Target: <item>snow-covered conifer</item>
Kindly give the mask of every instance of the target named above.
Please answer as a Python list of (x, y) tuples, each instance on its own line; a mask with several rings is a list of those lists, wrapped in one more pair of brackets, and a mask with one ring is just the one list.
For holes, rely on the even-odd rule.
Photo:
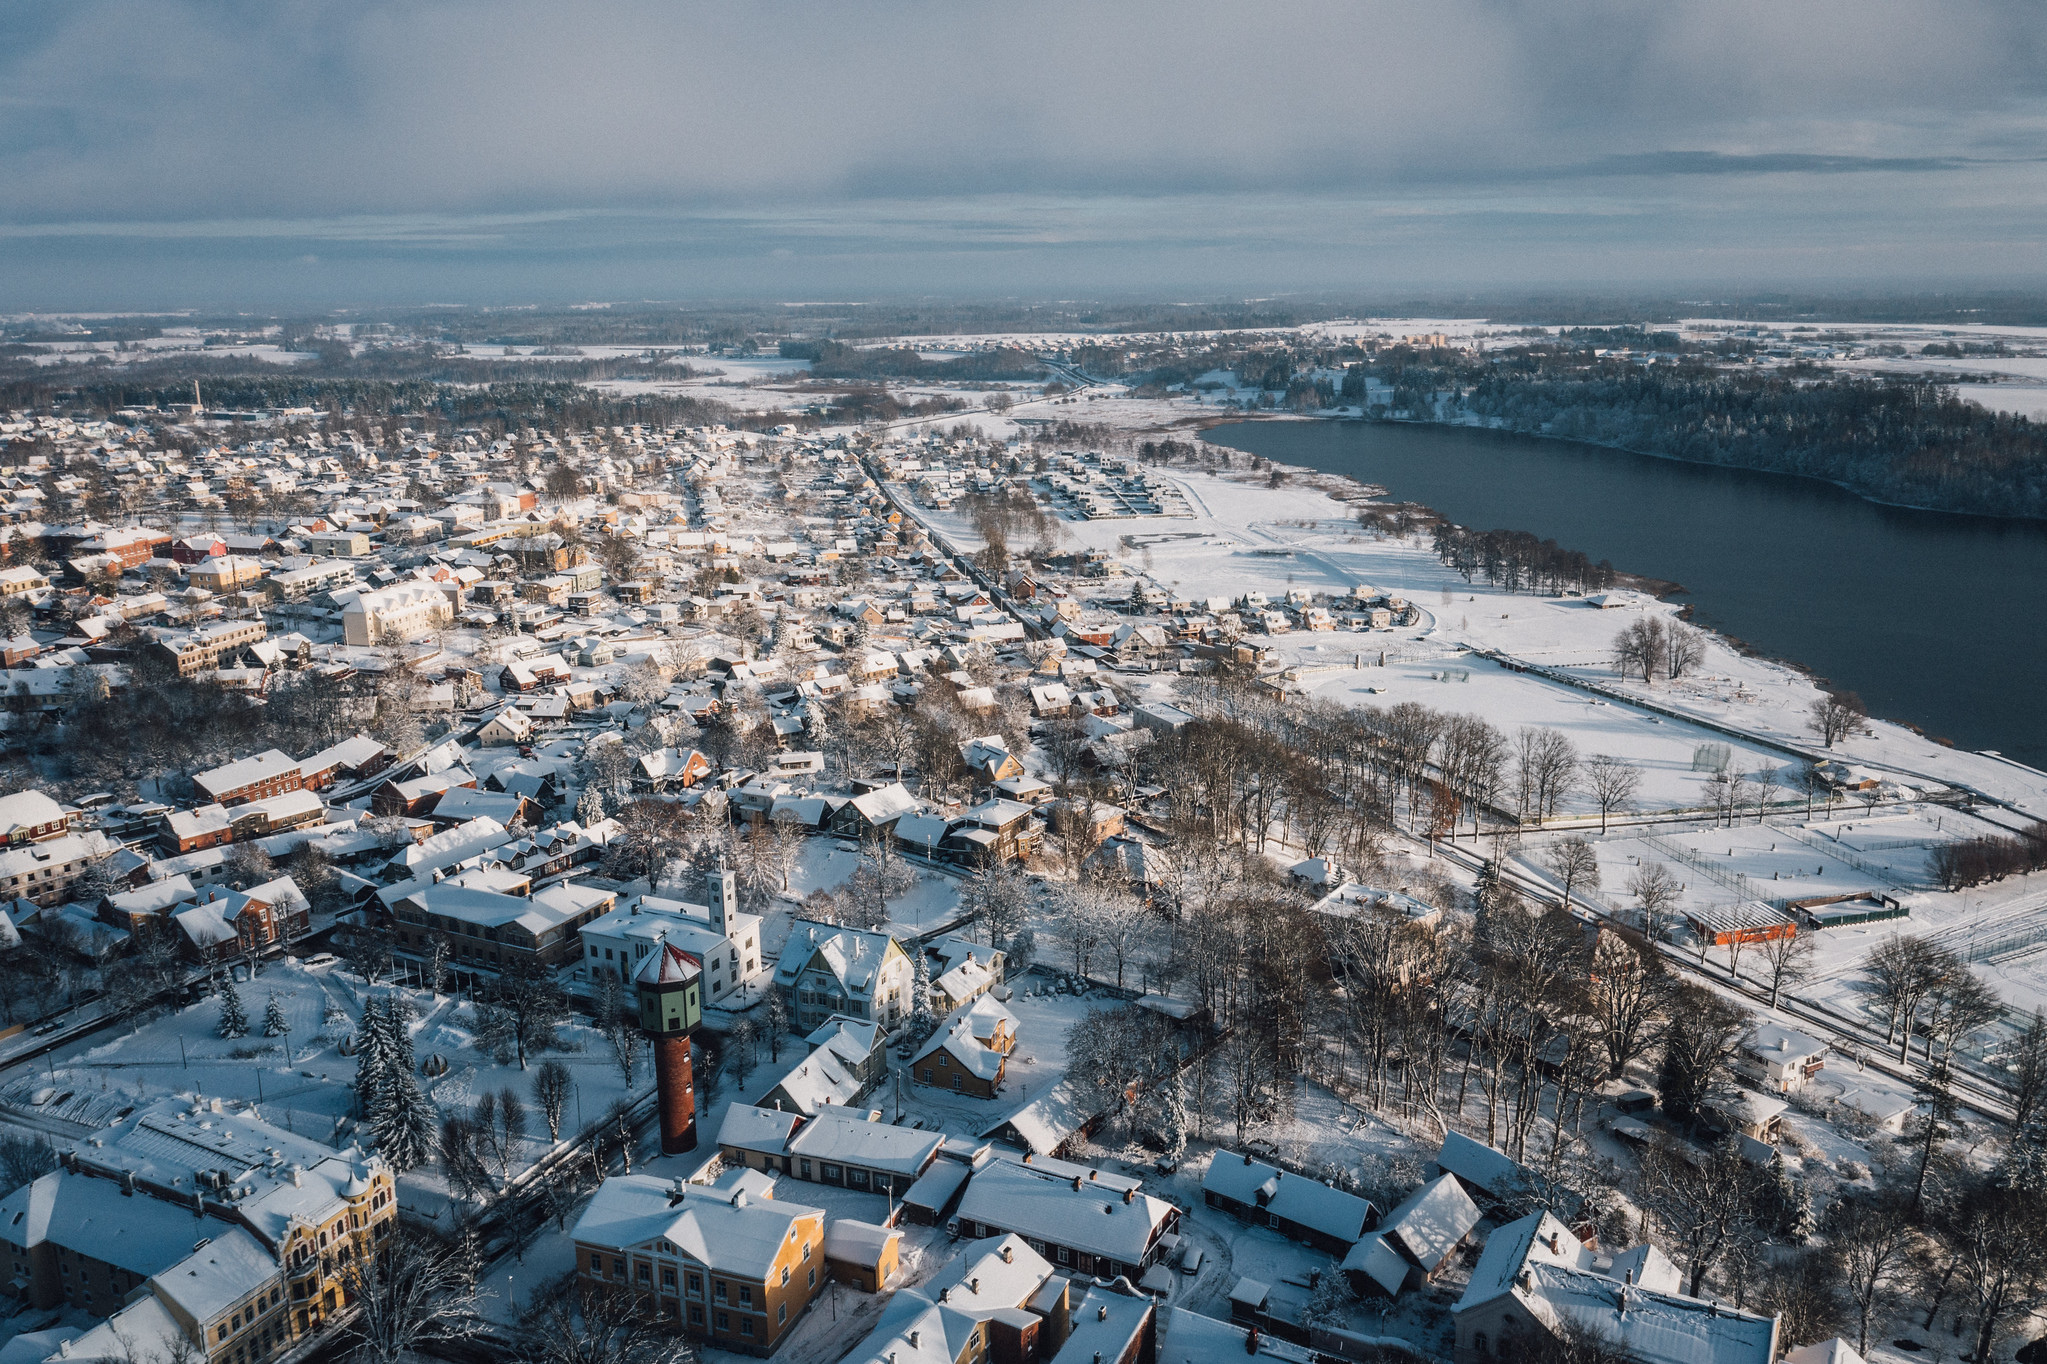
[(231, 978), (223, 983), (221, 991), (221, 1006), (217, 1034), (223, 1038), (239, 1038), (246, 1035), (249, 1025), (247, 1015)]
[(388, 1086), (392, 1054), (384, 1007), (376, 996), (364, 1003), (357, 1034), (358, 1071), (355, 1086), (360, 1110), (364, 1118), (374, 1123), (382, 1106)]
[(269, 996), (264, 1019), (264, 1035), (268, 1037), (279, 1037), (287, 1035), (291, 1030), (290, 1022), (274, 992)]
[(913, 1035), (920, 1039), (927, 1037), (937, 1028), (938, 1020), (932, 1007), (930, 974), (927, 955), (920, 943), (912, 947), (914, 957), (913, 1006), (910, 1023)]
[(372, 1119), (371, 1126), (377, 1150), (400, 1172), (416, 1168), (431, 1160), (437, 1148), (438, 1114), (409, 1067), (401, 1070), (394, 1065), (389, 1072), (382, 1099)]

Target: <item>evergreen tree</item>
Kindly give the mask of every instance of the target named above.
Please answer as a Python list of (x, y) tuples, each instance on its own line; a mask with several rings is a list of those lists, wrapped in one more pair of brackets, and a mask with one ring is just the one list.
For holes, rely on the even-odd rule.
[(231, 1039), (245, 1036), (249, 1026), (246, 1014), (231, 977), (222, 984), (220, 1014), (217, 1031), (220, 1037)]
[(390, 1068), (382, 1099), (371, 1121), (376, 1147), (397, 1172), (403, 1172), (423, 1165), (432, 1159), (437, 1149), (438, 1114), (409, 1067), (401, 1070), (394, 1065)]
[(264, 1019), (264, 1035), (268, 1037), (285, 1037), (291, 1030), (290, 1023), (281, 1006), (277, 997), (274, 993), (269, 996)]
[(920, 1040), (935, 1031), (938, 1021), (931, 1006), (931, 980), (927, 955), (921, 943), (912, 945), (915, 969), (913, 982), (914, 1000), (910, 1023), (912, 1034)]
[(358, 1070), (355, 1086), (360, 1114), (373, 1125), (382, 1106), (388, 1085), (392, 1061), (389, 1032), (385, 1025), (385, 1012), (377, 997), (373, 997), (364, 1003), (357, 1034), (358, 1052)]
[(585, 787), (577, 803), (576, 810), (577, 822), (587, 829), (605, 818), (605, 806), (602, 794), (594, 784)]

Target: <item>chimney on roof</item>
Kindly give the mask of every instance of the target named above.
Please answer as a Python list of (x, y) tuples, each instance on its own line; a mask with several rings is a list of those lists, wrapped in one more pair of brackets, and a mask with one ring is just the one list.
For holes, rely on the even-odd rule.
[(1552, 1254), (1559, 1253), (1560, 1238), (1558, 1232), (1552, 1231), (1548, 1240), (1549, 1248)]
[[(1107, 1308), (1106, 1303), (1098, 1305), (1097, 1318), (1098, 1321), (1105, 1321), (1107, 1316)], [(1099, 1354), (1097, 1358), (1099, 1361)]]
[(977, 1295), (979, 1290), (979, 1276), (974, 1276), (968, 1282), (969, 1291)]
[(1072, 1187), (1074, 1191), (1080, 1191), (1082, 1187), (1082, 1180), (1080, 1176), (1075, 1175), (1072, 1180)]
[(1244, 1165), (1249, 1168), (1253, 1163), (1253, 1157), (1248, 1151), (1243, 1154), (1242, 1159)]
[(1135, 1192), (1134, 1186), (1124, 1190), (1122, 1201), (1127, 1205), (1133, 1203)]
[(1000, 1257), (1005, 1264), (1013, 1262), (1013, 1248), (1005, 1243), (999, 1251)]

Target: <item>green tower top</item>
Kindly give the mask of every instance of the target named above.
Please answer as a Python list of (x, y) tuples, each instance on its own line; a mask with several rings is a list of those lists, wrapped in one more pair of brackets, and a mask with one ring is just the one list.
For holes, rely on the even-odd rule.
[(641, 1026), (646, 1032), (657, 1035), (692, 1033), (701, 1022), (701, 961), (696, 957), (663, 941), (655, 952), (636, 972), (634, 978)]

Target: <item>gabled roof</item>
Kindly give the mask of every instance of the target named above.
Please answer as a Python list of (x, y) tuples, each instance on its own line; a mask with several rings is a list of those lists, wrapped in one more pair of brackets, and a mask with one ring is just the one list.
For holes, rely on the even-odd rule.
[(1035, 1239), (1134, 1264), (1141, 1261), (1156, 1232), (1173, 1212), (1172, 1205), (1142, 1192), (1128, 1190), (1129, 1201), (1078, 1176), (1081, 1188), (1072, 1187), (1075, 1181), (1007, 1159), (993, 1159), (974, 1174), (960, 1202), (960, 1218), (995, 1226)]
[(781, 1200), (753, 1197), (744, 1185), (725, 1189), (676, 1183), (644, 1174), (608, 1178), (594, 1195), (571, 1234), (576, 1241), (616, 1248), (647, 1246), (660, 1241), (674, 1246), (679, 1254), (714, 1271), (758, 1281), (766, 1279), (782, 1249), (801, 1222), (814, 1220), (821, 1237), (825, 1213), (821, 1209)]
[(0, 1238), (29, 1249), (50, 1241), (140, 1276), (152, 1276), (191, 1252), (193, 1240), (221, 1229), (221, 1222), (196, 1220), (189, 1209), (141, 1195), (124, 1195), (117, 1181), (59, 1170), (44, 1175), (0, 1200)]
[(1423, 1268), (1434, 1268), (1480, 1222), (1482, 1214), (1454, 1175), (1443, 1174), (1418, 1189), (1389, 1212), (1378, 1230), (1381, 1236)]
[(1350, 1243), (1361, 1237), (1375, 1209), (1370, 1201), (1301, 1175), (1289, 1174), (1246, 1155), (1218, 1148), (1203, 1176), (1202, 1189), (1244, 1205), (1263, 1208), (1279, 1218)]

